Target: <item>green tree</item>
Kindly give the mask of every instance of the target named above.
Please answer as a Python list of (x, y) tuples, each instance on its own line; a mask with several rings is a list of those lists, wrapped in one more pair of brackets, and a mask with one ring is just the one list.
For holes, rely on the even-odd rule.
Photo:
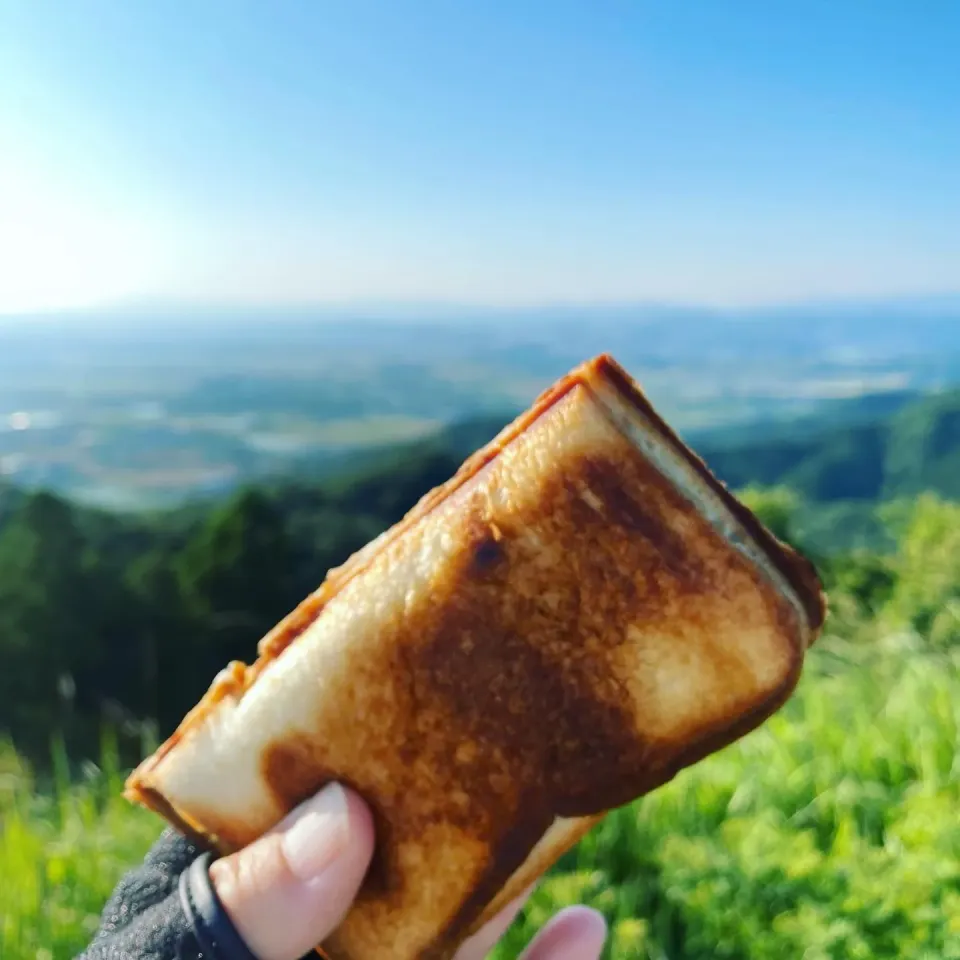
[[(158, 723), (162, 731), (169, 732), (192, 705), (191, 698), (197, 691), (200, 683), (192, 655), (201, 638), (188, 614), (171, 552), (158, 547), (143, 554), (128, 570), (125, 579), (135, 603), (136, 619), (132, 632), (133, 642), (127, 645), (123, 702), (140, 719), (147, 718)], [(131, 697), (132, 687), (139, 692)]]
[(190, 540), (176, 563), (176, 578), (202, 654), (193, 660), (206, 665), (205, 683), (230, 659), (248, 659), (255, 654), (255, 643), (303, 598), (297, 595), (294, 556), (282, 515), (262, 492), (245, 489), (211, 515)]
[(767, 488), (751, 486), (740, 492), (739, 496), (742, 501), (757, 517), (771, 533), (783, 542), (796, 546), (796, 520), (800, 505), (800, 499), (794, 491), (785, 487), (773, 487)]
[(0, 530), (0, 660), (0, 724), (21, 738), (68, 722), (79, 676), (95, 666), (103, 657), (103, 641), (96, 628), (98, 621), (96, 581), (72, 509), (63, 501), (44, 492), (27, 497)]
[(899, 548), (896, 561), (897, 583), (891, 594), (888, 610), (895, 622), (913, 629), (935, 647), (953, 646), (960, 642), (960, 504), (945, 501), (932, 494), (924, 494), (908, 509), (902, 503), (887, 511), (887, 518), (898, 534)]

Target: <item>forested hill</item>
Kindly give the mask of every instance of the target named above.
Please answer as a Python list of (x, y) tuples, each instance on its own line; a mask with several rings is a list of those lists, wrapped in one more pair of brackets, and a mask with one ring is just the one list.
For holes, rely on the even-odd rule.
[[(458, 425), (429, 440), (360, 456), (332, 476), (289, 478), (237, 493), (228, 500), (153, 514), (112, 514), (75, 506), (53, 496), (0, 487), (0, 738), (7, 734), (34, 757), (47, 751), (51, 729), (66, 729), (79, 756), (87, 754), (104, 716), (121, 722), (135, 735), (145, 718), (156, 719), (161, 733), (169, 731), (227, 661), (254, 657), (256, 640), (322, 581), (327, 571), (397, 520), (427, 491), (449, 478), (466, 455), (495, 434), (503, 421), (480, 420)], [(793, 434), (781, 424), (755, 428), (752, 442), (734, 437), (703, 438), (694, 445), (732, 486), (787, 484), (827, 509), (851, 497), (869, 501), (931, 489), (952, 497), (960, 494), (960, 392), (901, 402), (880, 418), (831, 419), (821, 428), (809, 422)], [(141, 748), (131, 740), (131, 756)]]
[(777, 429), (759, 430), (755, 440), (743, 435), (747, 431), (738, 431), (737, 439), (704, 437), (698, 449), (723, 480), (735, 488), (751, 484), (789, 486), (807, 499), (819, 502), (846, 500), (890, 500), (931, 490), (951, 498), (960, 497), (960, 389), (906, 401), (884, 415), (854, 419), (847, 423), (832, 424), (828, 413), (803, 424), (803, 429), (791, 429), (787, 424)]
[(131, 759), (143, 748), (137, 741), (144, 720), (155, 720), (165, 734), (201, 694), (217, 671), (230, 660), (254, 658), (256, 640), (322, 582), (327, 572), (397, 520), (428, 490), (445, 481), (459, 465), (460, 456), (428, 444), (418, 451), (406, 450), (328, 480), (290, 481), (239, 492), (225, 501), (154, 514), (114, 514), (74, 505), (48, 493), (27, 493), (0, 487), (0, 740), (10, 735), (19, 748), (42, 763), (52, 730), (64, 730), (75, 756), (91, 755), (104, 717), (128, 730)]

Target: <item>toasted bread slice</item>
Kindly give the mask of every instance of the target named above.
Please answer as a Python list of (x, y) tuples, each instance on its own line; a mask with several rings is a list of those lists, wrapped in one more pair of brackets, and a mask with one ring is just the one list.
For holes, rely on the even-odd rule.
[(356, 554), (261, 642), (255, 665), (230, 664), (168, 741), (130, 776), (126, 794), (226, 853), (246, 845), (333, 778), (351, 785), (372, 805), (378, 832), (378, 851), (358, 901), (323, 949), (334, 960), (450, 958), (461, 941), (544, 872), (607, 812), (669, 781), (675, 773), (761, 724), (789, 696), (824, 617), (824, 598), (812, 565), (772, 537), (715, 479), (659, 418), (631, 379), (608, 357), (598, 357), (566, 376), (492, 443), (469, 459), (449, 483), (425, 497), (402, 522)]

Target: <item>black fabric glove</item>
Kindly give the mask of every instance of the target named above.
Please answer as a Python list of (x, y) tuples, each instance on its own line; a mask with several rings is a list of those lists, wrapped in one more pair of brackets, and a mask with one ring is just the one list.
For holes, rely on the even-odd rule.
[(208, 870), (211, 854), (199, 848), (171, 829), (166, 829), (140, 866), (123, 877), (103, 911), (101, 925), (89, 947), (77, 960), (256, 960), (240, 938), (211, 886)]

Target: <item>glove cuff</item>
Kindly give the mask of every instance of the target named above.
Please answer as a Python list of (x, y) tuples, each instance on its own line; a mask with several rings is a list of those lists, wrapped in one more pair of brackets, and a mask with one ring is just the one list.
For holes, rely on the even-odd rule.
[(258, 960), (241, 938), (224, 908), (210, 880), (209, 869), (214, 854), (207, 852), (199, 857), (180, 875), (179, 894), (183, 910), (191, 927), (204, 960)]

